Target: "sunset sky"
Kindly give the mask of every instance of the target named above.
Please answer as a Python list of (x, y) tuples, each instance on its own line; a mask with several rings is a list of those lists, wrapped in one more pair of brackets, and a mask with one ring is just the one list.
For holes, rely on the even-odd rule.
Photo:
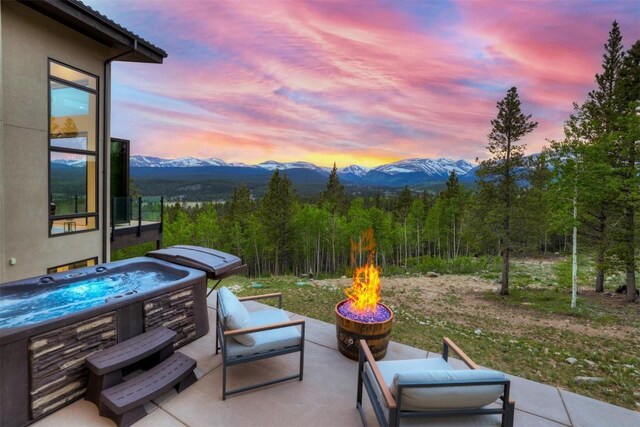
[(163, 65), (118, 63), (113, 66), (112, 135), (132, 140), (132, 153), (171, 158), (186, 156), (211, 157), (252, 164), (271, 159), (281, 161), (303, 160), (322, 165), (346, 166), (353, 163), (368, 166), (414, 157), (486, 158), (486, 138), (497, 110), (495, 105), (512, 85), (518, 87), (524, 110), (541, 124), (525, 141), (530, 153), (539, 151), (548, 139), (561, 138), (563, 124), (575, 101), (582, 102), (594, 83), (612, 20), (619, 20), (626, 49), (640, 37), (640, 1), (570, 1), (445, 1), (407, 0), (281, 1), (277, 0), (141, 1), (85, 0), (87, 4), (167, 51), (169, 56)]

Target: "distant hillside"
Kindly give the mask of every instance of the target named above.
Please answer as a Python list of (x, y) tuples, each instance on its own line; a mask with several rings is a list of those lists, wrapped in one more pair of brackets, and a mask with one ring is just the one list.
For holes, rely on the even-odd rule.
[[(209, 158), (203, 159), (188, 157), (173, 159), (137, 155), (130, 158), (131, 177), (135, 180), (135, 185), (144, 195), (155, 196), (163, 195), (169, 198), (199, 201), (226, 199), (232, 194), (234, 188), (243, 183), (249, 187), (255, 197), (260, 197), (266, 189), (269, 179), (275, 169), (283, 170), (291, 180), (296, 191), (301, 195), (306, 197), (316, 195), (324, 190), (331, 168), (319, 166), (308, 162), (286, 162), (267, 161), (254, 166), (241, 163), (230, 163), (218, 158)], [(452, 170), (460, 176), (463, 183), (473, 182), (476, 178), (464, 179), (474, 166), (465, 160), (414, 158), (382, 165), (370, 169), (357, 165), (352, 165), (338, 169), (338, 175), (350, 194), (370, 194), (380, 191), (395, 192), (407, 185), (415, 190), (440, 190)], [(78, 164), (62, 160), (58, 163), (70, 173)]]

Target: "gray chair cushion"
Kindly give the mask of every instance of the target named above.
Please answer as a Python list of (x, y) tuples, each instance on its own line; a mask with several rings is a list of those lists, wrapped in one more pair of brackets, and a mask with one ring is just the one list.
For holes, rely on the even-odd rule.
[[(411, 372), (418, 370), (454, 370), (443, 358), (436, 358), (415, 359), (405, 360), (381, 361), (376, 363), (388, 388), (390, 389), (396, 373)], [(369, 378), (372, 380), (372, 384), (378, 400), (384, 406), (384, 399), (380, 390), (375, 380), (369, 363), (365, 363), (365, 369)]]
[[(489, 404), (498, 399), (504, 390), (504, 385), (500, 384), (490, 385), (441, 387), (411, 388), (403, 388), (401, 403), (402, 410), (417, 411), (423, 411), (443, 409), (477, 409)], [(398, 389), (398, 384), (426, 383), (433, 384), (448, 384), (458, 382), (497, 380), (505, 380), (504, 374), (499, 371), (477, 370), (437, 370), (408, 372), (395, 375), (390, 389), (392, 394), (397, 397)]]
[[(227, 343), (227, 355), (230, 357), (243, 356), (298, 345), (301, 343), (301, 334), (297, 326), (288, 327), (258, 332), (251, 334), (255, 340), (255, 345), (248, 347), (234, 342), (230, 340)], [(277, 323), (285, 322), (290, 320), (284, 310), (278, 309), (268, 309), (249, 313), (252, 320), (250, 322), (252, 327), (267, 325)]]
[[(227, 322), (226, 326), (229, 330), (246, 328), (251, 326), (251, 317), (248, 311), (233, 293), (227, 287), (222, 287), (218, 292), (221, 303), (223, 306), (225, 315), (227, 316)], [(255, 339), (253, 334), (244, 334), (231, 337), (239, 343), (250, 347), (255, 345)]]
[[(397, 399), (397, 383), (437, 383), (458, 382), (478, 380), (504, 380), (505, 376), (501, 372), (482, 370), (455, 370), (445, 361), (441, 358), (431, 358), (427, 359), (421, 359), (377, 362), (379, 369), (393, 396)], [(495, 401), (503, 393), (504, 385), (493, 385), (448, 387), (412, 388), (403, 388), (403, 393), (401, 401), (402, 410), (415, 411), (425, 411), (443, 409), (473, 409), (482, 407)], [(374, 382), (374, 390), (380, 402), (384, 402), (379, 388)], [(365, 367), (369, 376), (373, 378), (371, 367), (367, 363)]]

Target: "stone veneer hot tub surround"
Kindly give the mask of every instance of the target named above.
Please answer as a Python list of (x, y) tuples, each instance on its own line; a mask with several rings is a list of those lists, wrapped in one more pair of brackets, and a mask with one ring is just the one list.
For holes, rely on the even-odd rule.
[(142, 268), (168, 272), (179, 278), (175, 281), (152, 289), (115, 298), (108, 298), (105, 303), (91, 308), (30, 325), (12, 328), (0, 328), (0, 423), (3, 427), (25, 425), (83, 396), (86, 387), (87, 371), (84, 365), (84, 359), (94, 352), (159, 326), (165, 326), (177, 332), (176, 348), (186, 344), (207, 333), (209, 329), (206, 304), (207, 275), (202, 271), (147, 257), (141, 257), (74, 270), (73, 274), (61, 273), (42, 276), (51, 278), (43, 281), (41, 277), (0, 284), (0, 300), (13, 296), (17, 293), (49, 286), (58, 286), (95, 276), (104, 276)]

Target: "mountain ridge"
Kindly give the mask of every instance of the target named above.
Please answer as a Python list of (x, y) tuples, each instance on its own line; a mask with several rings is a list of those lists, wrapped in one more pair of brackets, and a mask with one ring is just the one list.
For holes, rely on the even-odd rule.
[[(300, 195), (313, 196), (323, 191), (332, 168), (321, 166), (308, 162), (286, 162), (268, 161), (253, 165), (225, 161), (214, 157), (202, 159), (193, 157), (182, 157), (175, 159), (169, 159), (151, 156), (134, 155), (130, 159), (130, 174), (141, 193), (146, 196), (166, 196), (171, 199), (190, 200), (216, 200), (220, 198), (227, 198), (240, 183), (247, 185), (256, 196), (264, 193), (274, 170), (278, 169), (286, 172), (294, 187)], [(462, 182), (475, 182), (474, 165), (466, 161), (446, 158), (429, 159), (425, 158), (413, 158), (369, 168), (358, 165), (350, 165), (337, 170), (341, 181), (352, 194), (364, 194), (374, 191), (397, 191), (406, 186), (418, 191), (443, 186), (452, 170), (459, 174)], [(53, 162), (56, 170), (69, 174), (86, 166), (86, 162), (68, 159), (60, 159)]]
[[(369, 168), (354, 164), (338, 169), (338, 174), (348, 174), (358, 177), (362, 177), (373, 171), (391, 175), (395, 175), (403, 173), (421, 173), (438, 176), (448, 175), (451, 171), (455, 171), (460, 176), (464, 175), (475, 167), (469, 162), (462, 159), (458, 160), (442, 157), (437, 159), (425, 158), (417, 158), (405, 159)], [(316, 165), (312, 163), (303, 161), (287, 162), (281, 162), (270, 160), (254, 165), (249, 165), (237, 162), (233, 163), (228, 163), (221, 159), (213, 157), (204, 159), (192, 157), (182, 157), (174, 159), (168, 159), (150, 156), (136, 155), (130, 157), (130, 167), (203, 167), (207, 166), (260, 168), (272, 171), (276, 170), (303, 169), (313, 170), (327, 176), (333, 168)]]

